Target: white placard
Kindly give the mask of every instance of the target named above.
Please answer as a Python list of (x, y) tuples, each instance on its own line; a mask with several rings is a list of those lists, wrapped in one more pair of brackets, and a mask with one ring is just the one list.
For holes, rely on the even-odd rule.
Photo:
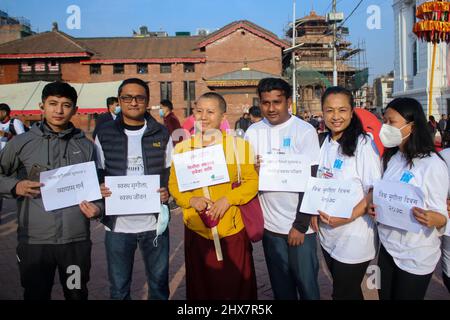
[(356, 182), (352, 180), (322, 179), (311, 177), (308, 182), (300, 210), (301, 212), (315, 215), (319, 215), (318, 210), (319, 210), (333, 217), (346, 218), (351, 218), (354, 207), (361, 201), (361, 192), (358, 192), (358, 188), (360, 188)]
[(105, 177), (105, 186), (109, 188), (112, 194), (111, 196), (106, 198), (105, 215), (123, 215), (146, 214), (156, 213), (160, 212), (161, 203), (160, 200), (160, 195), (157, 191), (160, 187), (160, 175), (145, 175), (143, 176), (109, 176)]
[(267, 154), (262, 157), (262, 160), (259, 173), (259, 191), (266, 191), (297, 192), (304, 192), (306, 188), (307, 182), (311, 174), (311, 165), (309, 160), (306, 156), (295, 154)]
[(412, 185), (404, 183), (381, 180), (374, 185), (373, 196), (373, 200), (376, 207), (375, 209), (377, 222), (393, 227), (411, 232), (418, 233), (424, 228), (415, 218), (412, 212), (412, 208), (415, 207), (424, 208), (424, 195), (421, 189)]
[(83, 201), (94, 201), (102, 198), (99, 185), (95, 163), (94, 161), (62, 167), (57, 169), (46, 171), (40, 173), (40, 182), (45, 185), (40, 189), (45, 210), (50, 211), (68, 207), (78, 205)]
[(178, 154), (173, 155), (173, 159), (179, 190), (182, 192), (199, 188), (225, 183), (230, 181), (230, 180), (222, 144), (212, 146)]

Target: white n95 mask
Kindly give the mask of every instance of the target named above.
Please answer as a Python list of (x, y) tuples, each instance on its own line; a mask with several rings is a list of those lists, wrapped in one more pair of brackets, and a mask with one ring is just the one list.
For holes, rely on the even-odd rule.
[(157, 247), (157, 242), (158, 236), (162, 235), (166, 230), (168, 226), (170, 217), (169, 209), (167, 205), (161, 204), (161, 208), (160, 212), (158, 216), (156, 232), (156, 236), (153, 242), (154, 247)]
[(401, 128), (397, 128), (393, 126), (385, 124), (383, 124), (379, 134), (380, 139), (385, 148), (391, 148), (399, 146), (405, 138), (406, 139), (409, 135), (403, 138), (402, 135), (401, 130), (407, 126), (409, 125), (409, 123), (407, 124)]

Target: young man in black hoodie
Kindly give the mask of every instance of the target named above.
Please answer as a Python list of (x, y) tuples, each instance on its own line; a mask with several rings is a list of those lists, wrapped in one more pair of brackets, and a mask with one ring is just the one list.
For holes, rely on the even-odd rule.
[(0, 195), (4, 197), (16, 198), (18, 211), (18, 238), (17, 257), (24, 294), (24, 299), (50, 299), (56, 269), (57, 269), (66, 300), (83, 300), (88, 298), (87, 285), (91, 263), (90, 219), (100, 214), (101, 202), (96, 204), (83, 201), (80, 205), (47, 212), (44, 207), (40, 192), (41, 183), (30, 177), (33, 167), (38, 167), (42, 171), (50, 170), (65, 166), (95, 161), (95, 146), (85, 135), (70, 122), (72, 116), (76, 114), (77, 92), (68, 83), (56, 82), (44, 86), (40, 107), (43, 113), (42, 124), (33, 126), (30, 131), (16, 137), (8, 143), (0, 154)]

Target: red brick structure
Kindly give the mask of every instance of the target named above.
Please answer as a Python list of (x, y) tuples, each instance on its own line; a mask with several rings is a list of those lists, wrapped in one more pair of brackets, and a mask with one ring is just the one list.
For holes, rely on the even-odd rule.
[(30, 23), (27, 19), (23, 18), (17, 18), (11, 17), (4, 11), (0, 10), (0, 44), (4, 43), (23, 38), (27, 36), (34, 34), (34, 33), (31, 29)]
[(290, 45), (274, 34), (248, 21), (236, 21), (207, 36), (192, 36), (128, 38), (73, 38), (57, 29), (0, 45), (0, 84), (6, 84), (41, 80), (46, 81), (62, 80), (73, 83), (84, 83), (117, 81), (132, 77), (137, 77), (149, 82), (150, 91), (150, 106), (157, 106), (162, 98), (171, 98), (178, 118), (184, 119), (198, 96), (207, 91), (216, 91), (223, 94), (229, 105), (227, 116), (232, 126), (245, 110), (256, 102), (256, 85), (261, 78), (268, 76), (280, 77), (282, 72), (282, 50)]

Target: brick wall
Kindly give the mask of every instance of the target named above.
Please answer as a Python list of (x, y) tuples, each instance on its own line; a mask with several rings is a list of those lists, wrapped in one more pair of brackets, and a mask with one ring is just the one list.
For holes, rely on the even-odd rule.
[(0, 84), (5, 84), (16, 83), (18, 82), (18, 78), (19, 64), (17, 63), (12, 62), (10, 63), (4, 63), (0, 64)]
[(22, 33), (21, 33), (23, 26), (19, 24), (15, 24), (17, 25), (4, 25), (0, 26), (0, 44), (19, 39), (23, 38), (22, 37)]
[(245, 59), (250, 69), (277, 75), (281, 75), (281, 48), (272, 43), (249, 32), (243, 29), (239, 29), (229, 35), (210, 44), (206, 47), (207, 65), (205, 72), (207, 78), (238, 70), (244, 66)]

